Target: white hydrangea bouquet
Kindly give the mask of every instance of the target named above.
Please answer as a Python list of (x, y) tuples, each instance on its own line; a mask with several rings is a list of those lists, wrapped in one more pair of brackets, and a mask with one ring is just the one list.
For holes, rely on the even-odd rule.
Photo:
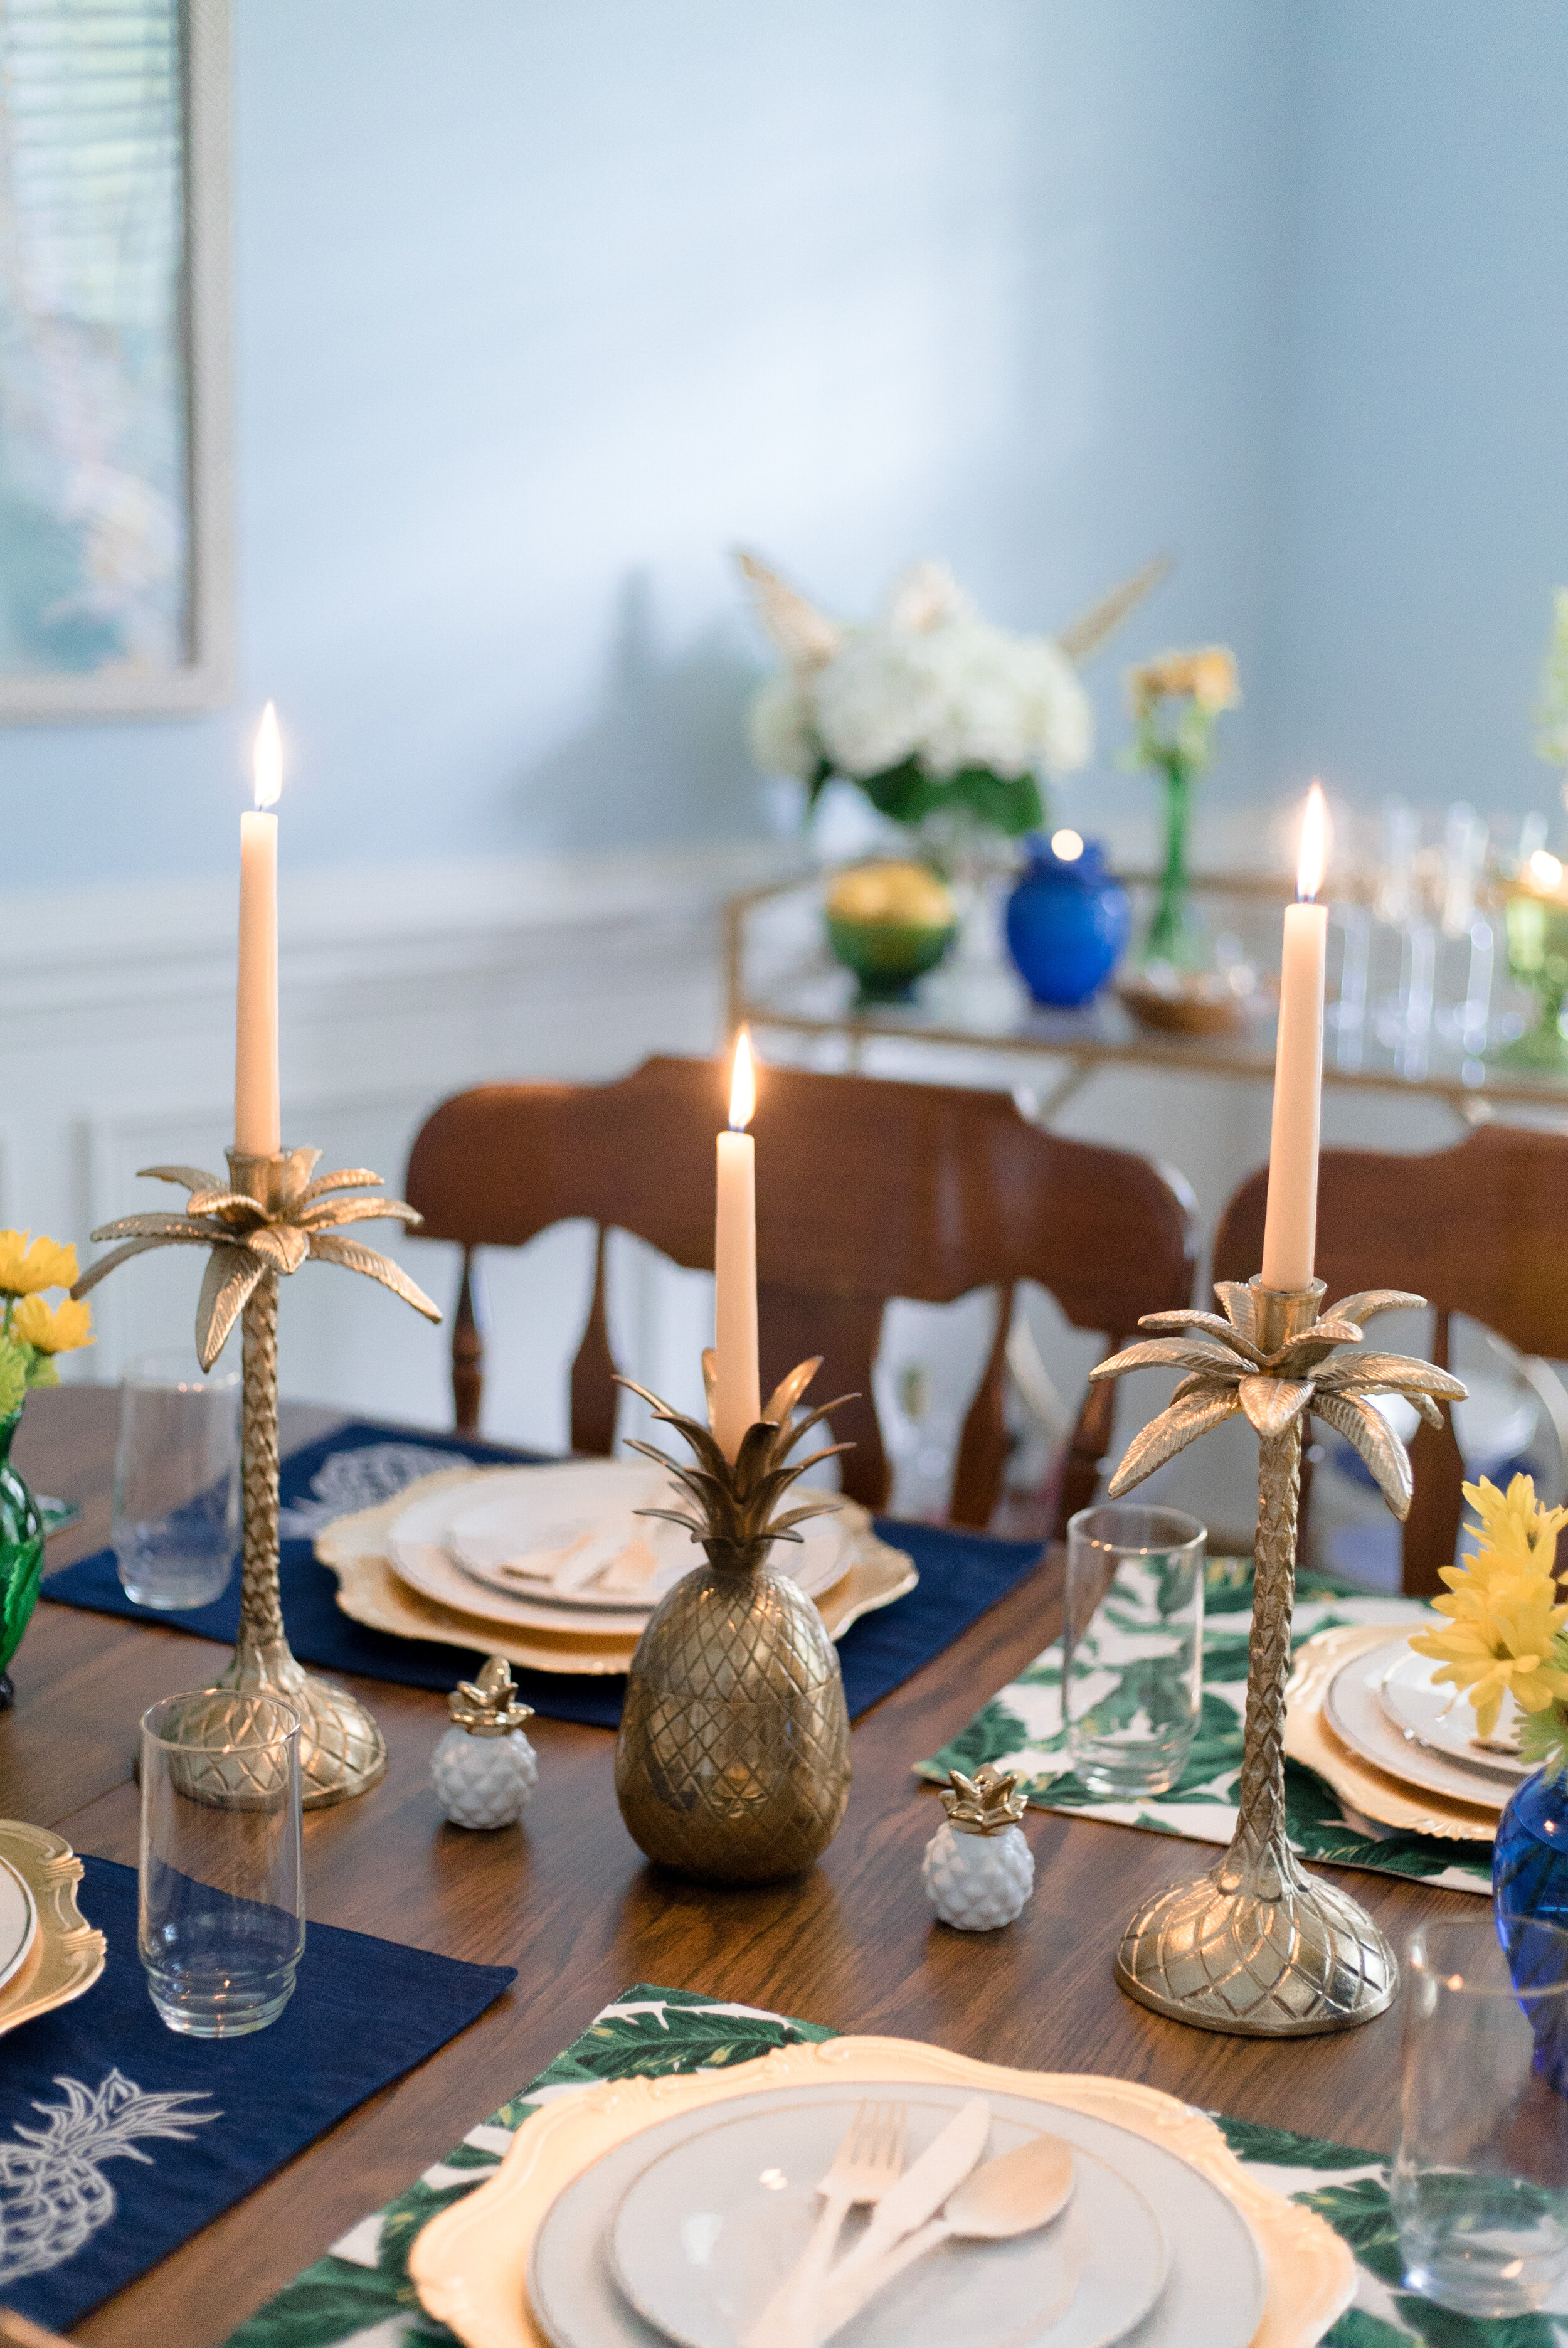
[(1091, 708), (1070, 658), (1056, 640), (1014, 633), (985, 621), (940, 562), (922, 562), (895, 584), (882, 617), (861, 626), (842, 625), (825, 617), (754, 556), (737, 557), (753, 590), (762, 623), (785, 663), (784, 672), (763, 684), (751, 705), (752, 754), (764, 772), (795, 777), (806, 786), (810, 805), (835, 776), (858, 785), (880, 814), (934, 837), (979, 829), (1018, 837), (1046, 819), (1040, 778), (1064, 775), (1086, 765), (1094, 742)]

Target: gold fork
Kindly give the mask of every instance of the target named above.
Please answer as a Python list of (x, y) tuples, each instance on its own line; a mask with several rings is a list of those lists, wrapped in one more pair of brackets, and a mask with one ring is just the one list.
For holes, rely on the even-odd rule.
[(824, 2203), (806, 2247), (746, 2334), (742, 2348), (793, 2348), (807, 2335), (804, 2318), (828, 2269), (845, 2219), (852, 2207), (876, 2204), (902, 2174), (907, 2109), (901, 2104), (861, 2104), (816, 2191)]

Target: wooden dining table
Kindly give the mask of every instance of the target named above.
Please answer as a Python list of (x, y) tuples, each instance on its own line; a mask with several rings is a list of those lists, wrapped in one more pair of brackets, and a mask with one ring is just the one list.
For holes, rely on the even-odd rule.
[[(860, 1720), (854, 1732), (854, 1785), (844, 1829), (805, 1879), (765, 1889), (718, 1891), (663, 1876), (645, 1864), (618, 1815), (608, 1732), (539, 1717), (529, 1725), (539, 1759), (539, 1787), (521, 1827), (475, 1834), (444, 1824), (430, 1782), (430, 1756), (447, 1717), (438, 1695), (370, 1679), (349, 1682), (385, 1730), (388, 1776), (369, 1796), (305, 1818), (308, 1918), (517, 1972), (516, 1984), (458, 2038), (373, 2097), (168, 2259), (78, 2323), (75, 2337), (97, 2348), (210, 2348), (363, 2216), (389, 2200), (543, 2067), (619, 1992), (638, 1981), (711, 1993), (847, 2031), (911, 2037), (1014, 2066), (1114, 2074), (1236, 2116), (1387, 2151), (1398, 2129), (1399, 2010), (1350, 2033), (1277, 2042), (1213, 2034), (1155, 2017), (1116, 1990), (1111, 1962), (1124, 1921), (1148, 1892), (1213, 1863), (1213, 1849), (1104, 1823), (1034, 1810), (1026, 1824), (1038, 1870), (1033, 1898), (1019, 1922), (995, 1934), (966, 1935), (934, 1922), (918, 1878), (922, 1848), (942, 1818), (935, 1790), (910, 1774), (1057, 1634), (1062, 1559), (1052, 1553), (942, 1653)], [(0, 1815), (56, 1828), (80, 1852), (136, 1864), (139, 1803), (131, 1770), (139, 1715), (154, 1701), (213, 1675), (224, 1652), (177, 1631), (41, 1602), (13, 1665), (17, 1701), (0, 1719)], [(49, 1542), (47, 1570), (107, 1544), (118, 1391), (80, 1385), (32, 1396), (15, 1451), (33, 1487), (85, 1504), (84, 1521)], [(1362, 1872), (1348, 1883), (1396, 1944), (1428, 1917), (1475, 1913), (1474, 1898)], [(285, 1449), (330, 1433), (342, 1416), (316, 1406), (284, 1406)]]

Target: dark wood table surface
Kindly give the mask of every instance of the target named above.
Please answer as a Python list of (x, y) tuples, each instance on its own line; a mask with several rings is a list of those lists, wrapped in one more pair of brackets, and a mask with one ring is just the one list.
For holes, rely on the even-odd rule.
[[(1037, 1890), (1020, 1923), (994, 1936), (967, 1936), (933, 1924), (917, 1875), (922, 1848), (941, 1818), (935, 1794), (909, 1773), (1056, 1634), (1061, 1569), (1053, 1560), (1032, 1573), (940, 1657), (861, 1720), (854, 1734), (855, 1782), (845, 1827), (812, 1875), (789, 1886), (727, 1894), (662, 1879), (646, 1867), (618, 1816), (608, 1732), (540, 1718), (529, 1725), (540, 1761), (540, 1784), (523, 1827), (475, 1835), (444, 1824), (429, 1781), (429, 1755), (446, 1721), (439, 1695), (370, 1680), (350, 1683), (381, 1720), (391, 1753), (388, 1777), (367, 1797), (305, 1818), (308, 1916), (484, 1963), (516, 1965), (516, 1985), (463, 2035), (359, 2108), (273, 2178), (77, 2327), (82, 2343), (204, 2348), (225, 2334), (357, 2219), (394, 2196), (527, 2081), (619, 1991), (637, 1981), (711, 1993), (849, 2030), (911, 2036), (1014, 2065), (1117, 2074), (1233, 2114), (1386, 2149), (1397, 2130), (1399, 2012), (1348, 2034), (1272, 2044), (1192, 2031), (1143, 2011), (1114, 1988), (1111, 1959), (1124, 1920), (1143, 1895), (1213, 1860), (1203, 1847), (1087, 1820), (1030, 1813)], [(0, 1814), (56, 1828), (80, 1851), (136, 1864), (138, 1803), (129, 1767), (139, 1714), (159, 1696), (201, 1683), (222, 1652), (175, 1632), (41, 1602), (13, 1668), (18, 1702), (0, 1721)], [(80, 1385), (32, 1396), (15, 1451), (34, 1487), (87, 1503), (86, 1523), (49, 1543), (49, 1569), (106, 1545), (118, 1394)], [(1352, 1887), (1397, 1943), (1426, 1916), (1474, 1910), (1470, 1899), (1360, 1873)], [(287, 1447), (330, 1431), (339, 1414), (289, 1406), (282, 1432)]]

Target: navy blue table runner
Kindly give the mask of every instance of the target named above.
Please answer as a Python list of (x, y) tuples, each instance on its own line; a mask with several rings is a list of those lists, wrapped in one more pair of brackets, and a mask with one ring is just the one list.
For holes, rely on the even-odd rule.
[(479, 1966), (330, 1926), (310, 1923), (294, 1996), (275, 2024), (247, 2037), (207, 2042), (169, 2032), (153, 2010), (138, 1955), (136, 1870), (89, 1856), (77, 1898), (85, 1917), (108, 1937), (106, 1971), (85, 1996), (0, 2038), (0, 2303), (60, 2330), (157, 2263), (361, 2103), (435, 2052), (475, 2020), (516, 1977), (515, 1968)]
[[(919, 1587), (890, 1606), (861, 1618), (839, 1643), (849, 1711), (856, 1718), (941, 1652), (1030, 1570), (1040, 1556), (1039, 1545), (892, 1519), (877, 1519), (878, 1535), (913, 1558), (920, 1574)], [(288, 1636), (296, 1657), (313, 1667), (445, 1692), (477, 1669), (485, 1653), (394, 1636), (354, 1622), (336, 1607), (336, 1578), (315, 1559), (309, 1539), (292, 1539), (281, 1544), (281, 1588)], [(113, 1554), (106, 1550), (46, 1577), (41, 1595), (55, 1601), (182, 1629), (229, 1644), (238, 1633), (239, 1574), (222, 1598), (200, 1611), (155, 1614), (128, 1601), (117, 1577)], [(332, 1454), (389, 1441), (405, 1442), (488, 1464), (528, 1461), (538, 1456), (446, 1434), (357, 1421), (286, 1457), (282, 1467), (282, 1498), (285, 1509), (309, 1499), (311, 1480)], [(523, 1697), (541, 1715), (613, 1728), (620, 1720), (625, 1680), (518, 1671), (516, 1675)], [(12, 1675), (26, 1673), (25, 1641)]]

